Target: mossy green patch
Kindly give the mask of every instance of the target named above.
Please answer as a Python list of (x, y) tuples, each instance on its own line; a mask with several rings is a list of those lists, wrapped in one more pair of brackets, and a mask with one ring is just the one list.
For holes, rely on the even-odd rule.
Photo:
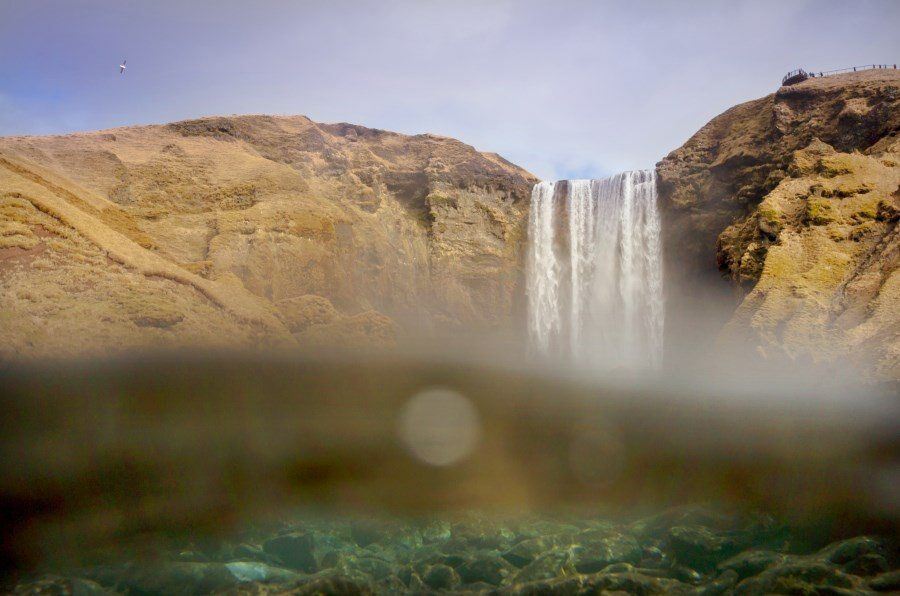
[(763, 268), (763, 276), (779, 279), (783, 279), (795, 273), (796, 269), (796, 265), (795, 260), (787, 250), (778, 246), (768, 251)]
[(769, 223), (775, 224), (780, 223), (781, 220), (779, 212), (774, 209), (770, 208), (766, 208), (760, 207), (759, 212), (760, 218)]
[(813, 225), (825, 225), (835, 221), (835, 210), (833, 206), (830, 202), (819, 198), (812, 197), (807, 201), (806, 212), (806, 218), (809, 223)]
[(858, 220), (873, 220), (876, 218), (877, 214), (874, 206), (867, 206), (856, 212), (853, 217)]
[(759, 219), (758, 220), (758, 225), (761, 232), (773, 239), (777, 237), (783, 226), (781, 214), (775, 209), (764, 204), (758, 210)]
[(818, 170), (825, 178), (833, 178), (840, 175), (850, 174), (853, 170), (853, 155), (844, 153), (835, 153), (835, 154), (822, 157), (819, 163)]
[(846, 276), (850, 261), (850, 257), (842, 252), (832, 252), (816, 261), (814, 265), (802, 276), (808, 287), (819, 292), (828, 292), (837, 286)]
[(870, 192), (871, 188), (868, 184), (864, 183), (861, 184), (853, 180), (849, 180), (838, 184), (832, 189), (833, 196), (841, 198), (845, 198), (860, 194), (865, 194)]

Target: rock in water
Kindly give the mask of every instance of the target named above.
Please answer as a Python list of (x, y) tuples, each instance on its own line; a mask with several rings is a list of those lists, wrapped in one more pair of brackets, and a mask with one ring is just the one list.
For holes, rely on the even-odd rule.
[(318, 567), (315, 555), (315, 540), (311, 534), (298, 532), (278, 536), (267, 541), (263, 545), (263, 550), (267, 553), (275, 556), (290, 568), (309, 573), (317, 571)]
[(458, 586), (461, 580), (459, 574), (451, 567), (441, 564), (430, 566), (423, 579), (424, 583), (434, 590), (448, 590)]

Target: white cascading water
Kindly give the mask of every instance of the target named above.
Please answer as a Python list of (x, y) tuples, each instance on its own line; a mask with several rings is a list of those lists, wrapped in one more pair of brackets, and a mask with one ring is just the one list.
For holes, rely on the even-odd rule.
[(656, 368), (661, 362), (663, 335), (663, 299), (660, 231), (655, 171), (626, 172), (601, 180), (578, 180), (538, 183), (533, 190), (529, 226), (529, 247), (527, 277), (529, 331), (532, 344), (539, 352), (569, 354), (578, 362), (603, 367)]

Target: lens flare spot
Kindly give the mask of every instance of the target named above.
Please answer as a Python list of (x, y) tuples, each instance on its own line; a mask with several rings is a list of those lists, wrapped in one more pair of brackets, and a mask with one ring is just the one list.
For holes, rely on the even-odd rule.
[(477, 445), (481, 436), (481, 425), (480, 418), (476, 409), (469, 399), (455, 391), (443, 388), (432, 388), (420, 392), (411, 397), (400, 412), (399, 429), (400, 438), (414, 457), (427, 464), (435, 466), (448, 466), (459, 462), (469, 456)]

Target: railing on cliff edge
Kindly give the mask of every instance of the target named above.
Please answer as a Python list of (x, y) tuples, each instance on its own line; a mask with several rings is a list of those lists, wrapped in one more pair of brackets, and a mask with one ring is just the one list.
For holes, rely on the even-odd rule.
[(803, 69), (792, 70), (783, 77), (782, 82), (783, 86), (795, 84), (811, 78), (822, 78), (839, 74), (863, 71), (873, 69), (897, 69), (897, 64), (890, 65), (886, 64), (871, 64), (827, 71), (812, 72), (808, 72)]

